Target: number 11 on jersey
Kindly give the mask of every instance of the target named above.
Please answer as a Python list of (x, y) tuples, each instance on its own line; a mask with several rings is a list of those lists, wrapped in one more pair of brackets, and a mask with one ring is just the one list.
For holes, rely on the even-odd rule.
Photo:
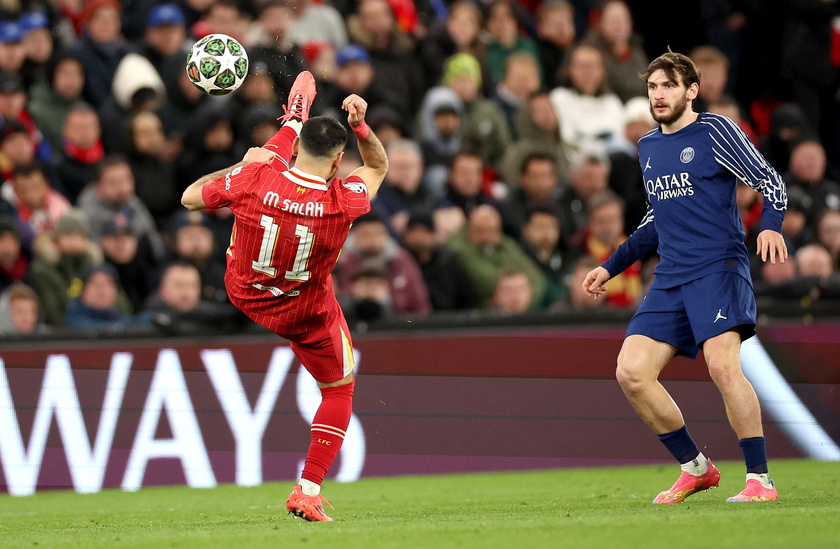
[[(264, 229), (258, 260), (252, 262), (252, 268), (256, 271), (267, 275), (275, 278), (277, 269), (272, 265), (275, 248), (277, 242), (279, 226), (275, 223), (273, 218), (267, 215), (263, 215), (259, 223)], [(311, 271), (305, 270), (311, 253), (315, 235), (307, 227), (298, 223), (295, 227), (295, 235), (299, 238), (292, 269), (285, 272), (285, 279), (289, 280), (304, 281), (309, 280)]]

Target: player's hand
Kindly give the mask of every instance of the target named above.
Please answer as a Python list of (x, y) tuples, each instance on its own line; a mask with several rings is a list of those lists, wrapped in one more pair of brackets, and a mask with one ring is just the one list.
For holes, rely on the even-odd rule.
[(760, 255), (762, 260), (766, 262), (769, 254), (771, 264), (775, 264), (777, 255), (782, 264), (788, 257), (788, 252), (783, 235), (778, 232), (771, 230), (762, 230), (757, 237), (757, 250), (756, 255)]
[(582, 288), (587, 295), (597, 299), (599, 295), (604, 294), (607, 290), (605, 284), (610, 278), (610, 273), (604, 268), (599, 266), (588, 273), (582, 284)]
[(261, 147), (250, 147), (243, 157), (243, 162), (250, 163), (260, 162), (263, 163), (270, 163), (278, 156), (273, 152)]
[(367, 102), (359, 96), (355, 94), (351, 94), (342, 102), (342, 109), (348, 111), (348, 122), (350, 126), (360, 126), (364, 121), (367, 108)]

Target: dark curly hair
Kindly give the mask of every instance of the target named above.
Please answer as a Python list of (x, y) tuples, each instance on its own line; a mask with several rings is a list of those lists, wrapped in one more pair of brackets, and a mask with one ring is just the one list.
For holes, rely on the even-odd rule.
[(678, 53), (673, 53), (669, 47), (668, 52), (659, 56), (650, 63), (645, 71), (640, 77), (647, 81), (652, 74), (658, 70), (663, 70), (669, 79), (688, 88), (695, 83), (700, 84), (700, 73), (694, 62), (688, 56)]

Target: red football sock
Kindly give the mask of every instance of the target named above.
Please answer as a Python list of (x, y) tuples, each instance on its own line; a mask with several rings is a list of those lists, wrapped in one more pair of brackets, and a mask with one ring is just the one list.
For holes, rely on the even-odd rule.
[(355, 381), (338, 387), (321, 388), (322, 402), (315, 415), (311, 429), (312, 441), (309, 448), (301, 478), (321, 485), (328, 470), (337, 457), (344, 439), (346, 429), (350, 421), (352, 409), (352, 401)]
[(284, 171), (290, 167), (292, 155), (292, 145), (294, 140), (298, 135), (300, 129), (290, 122), (282, 126), (271, 139), (270, 139), (262, 146), (278, 155), (279, 161), (274, 161), (275, 167)]

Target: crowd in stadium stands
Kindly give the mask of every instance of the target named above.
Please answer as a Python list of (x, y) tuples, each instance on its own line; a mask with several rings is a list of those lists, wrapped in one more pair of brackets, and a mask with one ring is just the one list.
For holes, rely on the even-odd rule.
[[(244, 322), (227, 301), (224, 285), (225, 252), (233, 220), (229, 211), (188, 212), (180, 206), (180, 193), (199, 176), (235, 164), (249, 147), (261, 145), (276, 132), (291, 82), (302, 69), (312, 70), (319, 87), (312, 114), (334, 116), (346, 123), (339, 104), (346, 95), (356, 92), (369, 102), (368, 121), (390, 154), (390, 171), (369, 215), (357, 220), (334, 272), (334, 284), (350, 319), (368, 320), (395, 315), (483, 309), (494, 315), (513, 315), (532, 310), (560, 311), (636, 307), (649, 282), (656, 256), (647, 258), (610, 282), (606, 301), (583, 297), (579, 282), (633, 231), (647, 208), (636, 141), (654, 126), (640, 73), (669, 44), (682, 44), (701, 70), (701, 88), (694, 108), (731, 116), (786, 180), (789, 203), (783, 229), (791, 257), (786, 263), (754, 263), (755, 292), (781, 299), (840, 297), (840, 93), (840, 0), (688, 2), (697, 17), (663, 26), (650, 23), (658, 8), (630, 0), (183, 0), (167, 3), (149, 0), (3, 1), (0, 18), (0, 333), (47, 333), (71, 329), (119, 330), (134, 326), (235, 328)], [(249, 75), (240, 89), (225, 98), (205, 95), (190, 83), (184, 69), (186, 54), (194, 40), (210, 33), (228, 33), (243, 42), (250, 59)], [(743, 184), (736, 195), (750, 246), (758, 233), (762, 196)], [(352, 141), (338, 175), (343, 177), (361, 163)]]

